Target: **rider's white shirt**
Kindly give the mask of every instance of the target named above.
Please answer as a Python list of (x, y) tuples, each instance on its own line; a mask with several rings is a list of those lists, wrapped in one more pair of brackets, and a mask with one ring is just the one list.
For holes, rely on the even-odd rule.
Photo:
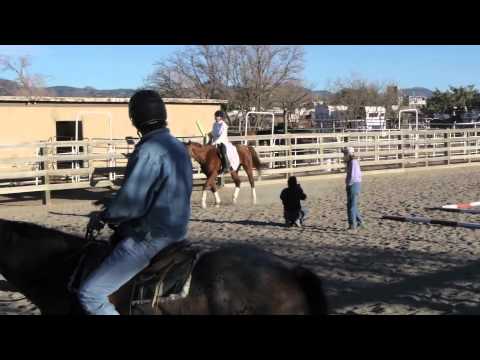
[(216, 145), (221, 143), (226, 144), (228, 143), (228, 128), (227, 124), (223, 121), (218, 121), (220, 122), (215, 122), (213, 125), (212, 132), (213, 140), (211, 144)]

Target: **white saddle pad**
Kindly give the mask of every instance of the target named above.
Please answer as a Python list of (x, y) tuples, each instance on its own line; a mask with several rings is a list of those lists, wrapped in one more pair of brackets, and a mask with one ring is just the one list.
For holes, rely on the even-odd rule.
[(229, 158), (230, 165), (235, 171), (239, 169), (240, 163), (238, 152), (236, 146), (235, 146), (229, 142), (224, 145), (226, 145), (226, 149), (228, 160)]

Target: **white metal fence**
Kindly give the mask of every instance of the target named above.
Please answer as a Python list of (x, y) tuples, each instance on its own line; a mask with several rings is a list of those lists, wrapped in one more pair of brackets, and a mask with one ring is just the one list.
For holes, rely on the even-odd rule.
[[(263, 163), (262, 179), (299, 173), (316, 174), (344, 171), (341, 148), (345, 146), (354, 147), (363, 170), (400, 167), (427, 166), (464, 162), (480, 161), (480, 128), (470, 128), (433, 130), (398, 130), (270, 135), (240, 137), (230, 137), (231, 143), (253, 145)], [(0, 145), (0, 164), (3, 169), (0, 173), (0, 195), (41, 191), (45, 193), (45, 199), (48, 203), (50, 191), (110, 186), (123, 177), (128, 157), (133, 150), (138, 139), (91, 139), (80, 141), (49, 141), (19, 144)], [(193, 177), (198, 180), (204, 177), (198, 164), (192, 160)], [(5, 156), (5, 152), (14, 153), (21, 149), (29, 152), (32, 156)], [(203, 143), (204, 139), (200, 137), (180, 138), (184, 142), (189, 140)], [(71, 147), (71, 151), (61, 154), (56, 150), (60, 147)], [(71, 164), (68, 168), (59, 169), (58, 164), (62, 162)]]

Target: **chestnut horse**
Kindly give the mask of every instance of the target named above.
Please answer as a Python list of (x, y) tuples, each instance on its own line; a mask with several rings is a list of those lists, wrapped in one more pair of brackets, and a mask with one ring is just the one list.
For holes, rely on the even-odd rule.
[[(206, 208), (207, 189), (210, 188), (215, 197), (215, 203), (218, 208), (221, 202), (220, 197), (217, 191), (216, 180), (221, 170), (221, 160), (218, 154), (216, 146), (210, 145), (202, 145), (198, 143), (189, 141), (185, 144), (192, 158), (200, 164), (202, 172), (207, 176), (207, 180), (203, 187), (202, 202), (202, 207)], [(261, 163), (257, 153), (252, 146), (236, 145), (240, 161), (240, 165), (238, 169), (233, 169), (230, 174), (235, 184), (235, 189), (233, 197), (233, 203), (235, 204), (239, 195), (241, 182), (238, 173), (241, 165), (247, 174), (250, 183), (252, 196), (252, 203), (256, 205), (256, 195), (253, 172), (254, 167), (260, 174), (261, 168)]]

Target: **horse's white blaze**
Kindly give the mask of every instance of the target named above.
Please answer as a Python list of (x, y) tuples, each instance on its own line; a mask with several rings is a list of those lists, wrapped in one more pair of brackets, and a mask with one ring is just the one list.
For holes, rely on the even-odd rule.
[(251, 189), (252, 195), (252, 203), (255, 204), (257, 203), (256, 192), (255, 188), (253, 188)]
[(236, 187), (234, 192), (233, 199), (233, 200), (234, 205), (237, 201), (239, 195), (240, 189), (240, 187)]
[(206, 202), (207, 195), (207, 191), (204, 190), (202, 196), (202, 208), (206, 208), (207, 207)]
[(219, 192), (216, 192), (214, 193), (215, 197), (215, 203), (217, 207), (220, 205), (221, 201), (220, 197), (218, 193)]

